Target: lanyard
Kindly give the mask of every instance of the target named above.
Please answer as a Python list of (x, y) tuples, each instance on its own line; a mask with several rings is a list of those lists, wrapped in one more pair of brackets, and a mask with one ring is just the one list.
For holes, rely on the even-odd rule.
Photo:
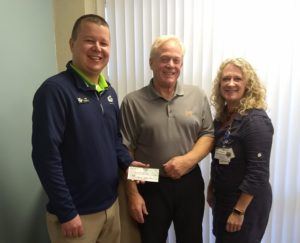
[(222, 143), (223, 147), (227, 147), (228, 143), (229, 143), (229, 139), (231, 132), (231, 123), (230, 125), (227, 129), (224, 135)]

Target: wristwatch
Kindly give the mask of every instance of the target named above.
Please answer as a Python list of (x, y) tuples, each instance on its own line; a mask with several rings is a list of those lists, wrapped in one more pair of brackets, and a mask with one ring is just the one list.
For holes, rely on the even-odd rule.
[(232, 213), (236, 214), (237, 215), (242, 216), (246, 213), (243, 211), (239, 210), (235, 208), (234, 207)]

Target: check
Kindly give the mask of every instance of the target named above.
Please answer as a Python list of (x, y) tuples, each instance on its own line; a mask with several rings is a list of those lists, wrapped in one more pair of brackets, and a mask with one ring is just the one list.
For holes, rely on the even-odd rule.
[(147, 168), (130, 166), (128, 169), (128, 175), (127, 179), (134, 180), (146, 181), (151, 182), (158, 182), (159, 178), (159, 169), (153, 168)]

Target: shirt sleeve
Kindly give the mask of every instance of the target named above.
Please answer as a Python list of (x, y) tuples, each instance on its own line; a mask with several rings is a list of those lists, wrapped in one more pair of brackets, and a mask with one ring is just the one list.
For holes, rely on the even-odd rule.
[(212, 117), (210, 106), (206, 95), (205, 95), (203, 91), (203, 97), (202, 122), (202, 129), (199, 134), (199, 138), (200, 137), (204, 135), (207, 135), (213, 137), (214, 137), (214, 129)]
[(256, 196), (264, 186), (269, 183), (269, 166), (271, 149), (272, 143), (273, 131), (273, 127), (271, 122), (267, 115), (254, 115), (250, 116), (243, 129), (243, 144), (245, 153), (246, 163), (246, 169), (244, 178), (242, 182), (239, 187), (240, 190), (246, 193)]
[(53, 85), (49, 85), (43, 84), (38, 90), (35, 95), (33, 102), (32, 127), (32, 157), (33, 163), (42, 184), (48, 196), (54, 210), (61, 223), (68, 221), (76, 216), (77, 212), (63, 174), (62, 158), (60, 148), (63, 141), (63, 136), (65, 128), (67, 110), (62, 91), (57, 87)]
[(132, 151), (136, 150), (136, 143), (137, 139), (136, 137), (137, 131), (135, 118), (133, 114), (132, 108), (130, 107), (130, 103), (127, 97), (125, 97), (122, 103), (121, 108), (121, 125), (120, 125), (123, 138), (123, 142), (128, 149)]
[(122, 134), (120, 130), (120, 119), (121, 121), (120, 114), (121, 116), (120, 111), (118, 107), (118, 111), (117, 120), (118, 122), (117, 135), (116, 153), (117, 153), (119, 167), (124, 170), (126, 170), (132, 162), (133, 160), (126, 146), (124, 145), (123, 140)]

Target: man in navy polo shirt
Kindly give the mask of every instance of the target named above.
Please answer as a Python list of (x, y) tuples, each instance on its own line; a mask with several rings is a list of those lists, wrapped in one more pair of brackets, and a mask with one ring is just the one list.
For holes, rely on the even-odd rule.
[(72, 60), (67, 65), (66, 71), (60, 73), (46, 80), (37, 91), (33, 99), (32, 155), (33, 163), (43, 186), (49, 198), (47, 206), (47, 224), (51, 242), (101, 242), (118, 243), (120, 239), (120, 230), (119, 209), (117, 197), (118, 175), (119, 168), (126, 170), (130, 164), (143, 166), (142, 164), (133, 160), (123, 145), (118, 123), (119, 119), (119, 108), (117, 96), (114, 90), (101, 73), (109, 61), (110, 47), (110, 34), (108, 24), (102, 17), (90, 14), (82, 16), (75, 21), (70, 42)]

